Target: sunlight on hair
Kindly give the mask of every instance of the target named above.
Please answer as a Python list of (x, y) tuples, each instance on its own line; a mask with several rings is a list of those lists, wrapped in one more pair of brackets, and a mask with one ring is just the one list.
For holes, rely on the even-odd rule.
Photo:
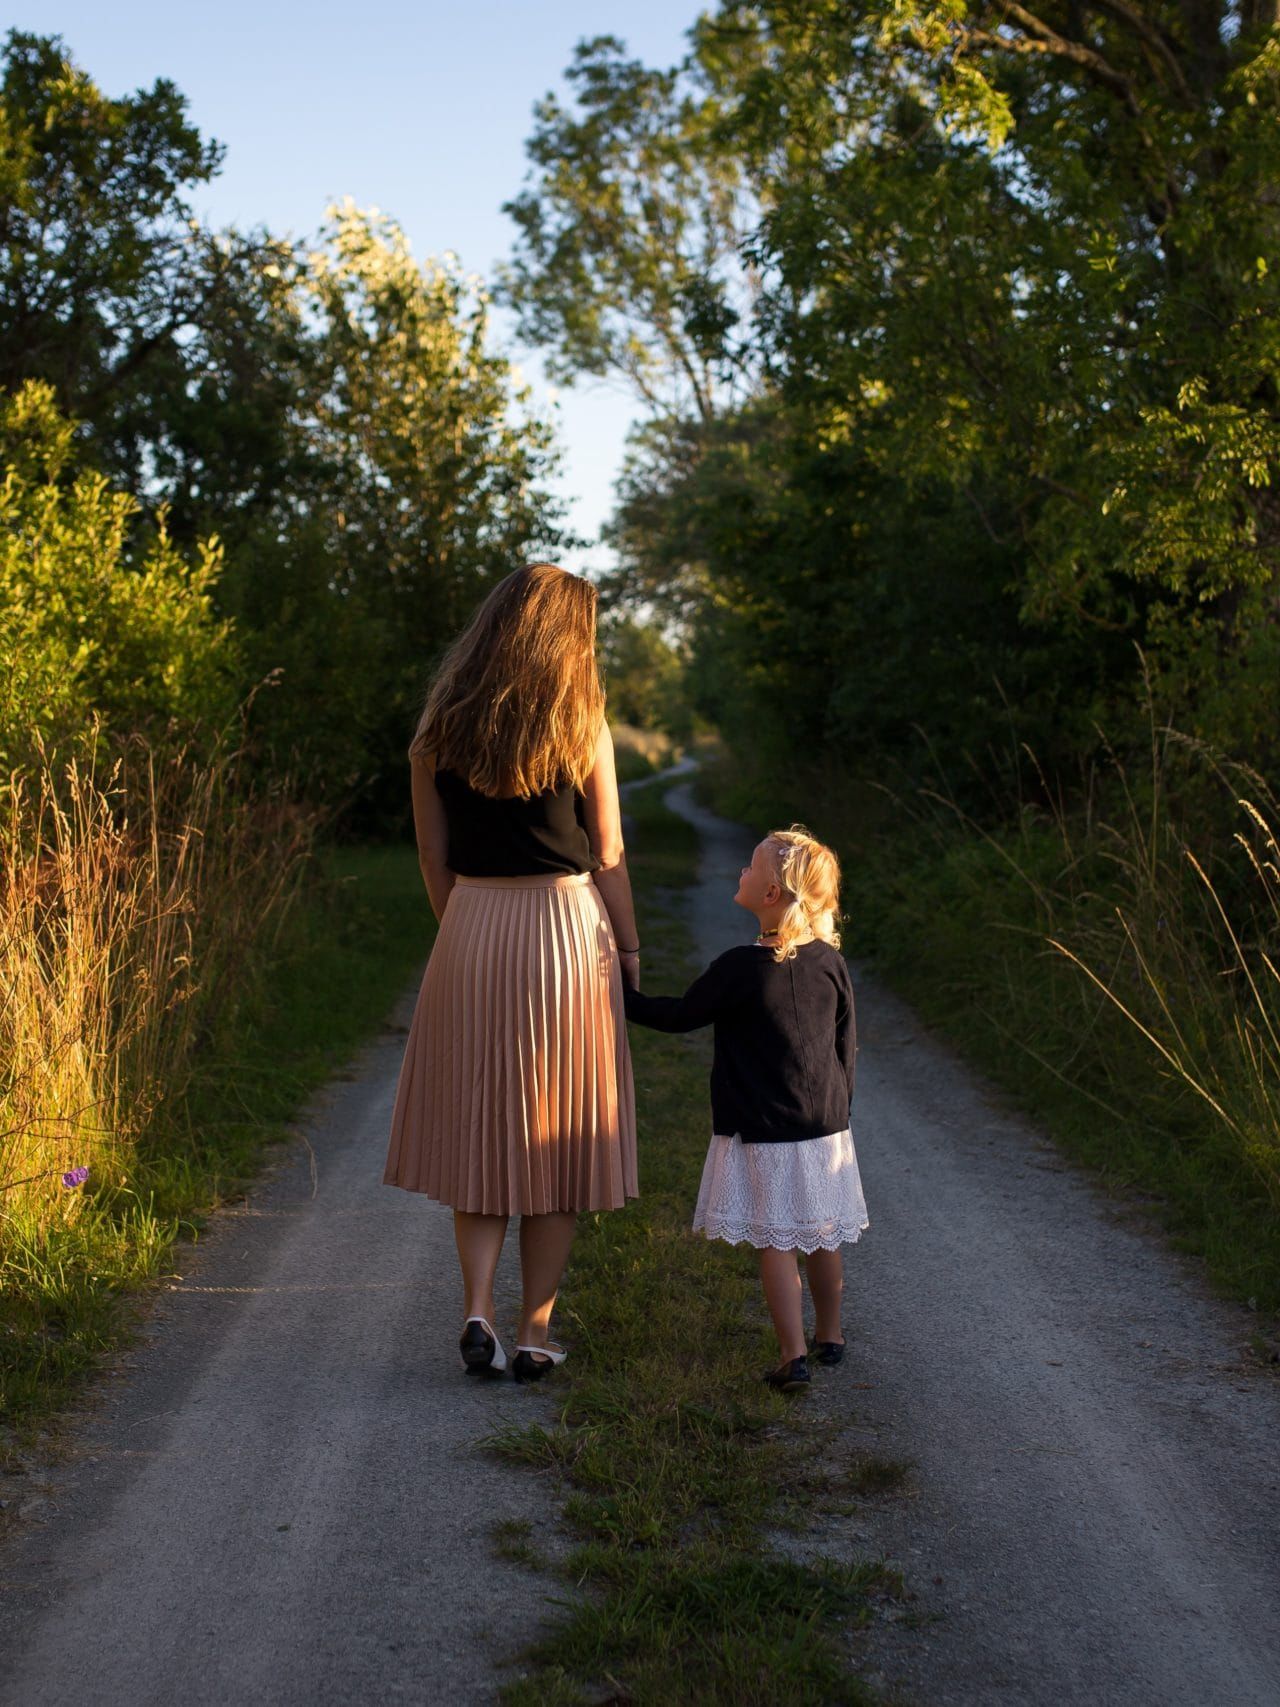
[(800, 945), (817, 939), (839, 949), (840, 937), (836, 924), (839, 902), (840, 868), (836, 854), (798, 824), (787, 829), (771, 831), (765, 839), (775, 878), (790, 900), (778, 925), (774, 955), (777, 962), (793, 957)]
[(604, 697), (595, 657), (597, 590), (591, 582), (554, 564), (536, 563), (513, 572), (493, 589), (446, 655), (435, 678), (410, 749), (410, 757), (430, 757), (484, 795), (530, 797), (569, 782), (580, 790), (591, 770), (604, 713)]

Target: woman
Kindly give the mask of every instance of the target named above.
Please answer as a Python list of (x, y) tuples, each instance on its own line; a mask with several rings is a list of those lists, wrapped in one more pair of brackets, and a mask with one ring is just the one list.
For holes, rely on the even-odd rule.
[(622, 1002), (622, 975), (638, 987), (639, 948), (623, 845), (613, 753), (595, 655), (597, 590), (587, 581), (550, 564), (536, 564), (509, 575), (490, 594), (442, 662), (410, 748), (414, 813), (420, 864), (439, 929), (412, 1022), (396, 1098), (385, 1181), (452, 1206), (464, 1291), (463, 1364), (470, 1373), (502, 1373), (508, 1361), (494, 1328), (494, 1278), (510, 1214), (519, 1214), (523, 1296), (514, 1367), (517, 1380), (537, 1380), (566, 1354), (548, 1339), (550, 1318), (580, 1211), (619, 1207), (637, 1193), (633, 1088)]

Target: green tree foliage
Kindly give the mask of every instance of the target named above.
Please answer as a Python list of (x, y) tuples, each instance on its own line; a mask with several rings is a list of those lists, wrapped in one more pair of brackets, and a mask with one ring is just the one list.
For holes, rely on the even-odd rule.
[(57, 413), (51, 388), (31, 380), (0, 408), (0, 463), (6, 470), (0, 496), (0, 764), (8, 769), (28, 762), (38, 739), (71, 753), (91, 738), (96, 722), (118, 733), (175, 726), (183, 739), (196, 729), (214, 730), (233, 710), (237, 662), (228, 625), (216, 616), (211, 602), (221, 560), (216, 542), (204, 542), (190, 563), (175, 547), (162, 527), (135, 533), (136, 503), (95, 471), (74, 469), (73, 426)]
[(627, 57), (618, 38), (603, 36), (580, 44), (566, 76), (577, 100), (572, 110), (550, 94), (535, 108), (536, 129), (527, 147), (537, 182), (506, 206), (520, 231), (515, 254), (503, 277), (504, 297), (517, 308), (524, 337), (549, 347), (552, 371), (562, 376), (623, 374), (653, 412), (709, 420), (733, 393), (744, 355), (735, 338), (751, 276), (741, 246), (752, 224), (748, 188), (739, 156), (714, 144), (719, 105), (672, 71), (652, 70)]
[(59, 39), (12, 30), (7, 37), (0, 93), (0, 218), (4, 239), (0, 269), (0, 385), (12, 391), (28, 377), (46, 380), (63, 412), (87, 419), (105, 417), (145, 364), (187, 324), (196, 305), (189, 264), (189, 210), (183, 195), (212, 177), (221, 156), (217, 145), (203, 141), (186, 119), (185, 101), (171, 83), (159, 80), (150, 91), (110, 100), (68, 58)]
[(894, 467), (915, 479), (944, 477), (979, 502), (982, 479), (999, 481), (1018, 528), (1027, 614), (1108, 623), (1129, 619), (1136, 598), (1183, 610), (1220, 601), (1219, 616), (1237, 618), (1242, 594), (1273, 589), (1280, 538), (1271, 484), (1277, 459), (1276, 372), (1280, 354), (1274, 279), (1265, 265), (1277, 224), (1266, 186), (1280, 167), (1275, 41), (1255, 14), (1240, 31), (1226, 8), (1131, 7), (861, 9), (866, 37), (827, 30), (826, 78), (815, 87), (810, 52), (819, 6), (784, 4), (729, 10), (725, 22), (767, 35), (769, 99), (756, 76), (743, 87), (740, 113), (757, 158), (776, 157), (778, 111), (817, 106), (816, 146), (802, 145), (757, 240), (780, 275), (773, 302), (791, 370), (852, 406), (858, 425), (871, 410), (887, 410)]
[(544, 487), (556, 459), (549, 429), (531, 415), (529, 396), (506, 359), (490, 350), (488, 293), (452, 259), (419, 263), (393, 219), (346, 204), (333, 208), (317, 248), (295, 258), (290, 271), (289, 312), (294, 316), (295, 385), (282, 464), (291, 474), (228, 563), (227, 594), (259, 670), (280, 669), (280, 682), (261, 710), (279, 753), (297, 753), (333, 789), (349, 790), (379, 771), (400, 798), (404, 748), (434, 660), (481, 594), (523, 557), (554, 551), (563, 538), (557, 506)]
[(610, 719), (646, 730), (659, 730), (678, 742), (688, 741), (693, 731), (692, 709), (687, 692), (687, 664), (679, 649), (668, 640), (655, 623), (641, 621), (617, 608), (606, 613), (601, 625), (600, 640)]
[(190, 219), (189, 195), (216, 171), (222, 152), (190, 126), (183, 98), (168, 82), (119, 100), (104, 95), (55, 38), (10, 32), (0, 84), (0, 394), (37, 378), (77, 426), (78, 455), (107, 481), (92, 502), (111, 506), (121, 551), (136, 568), (155, 549), (201, 560), (216, 535), (223, 567), (203, 584), (219, 615), (235, 623), (240, 697), (251, 697), (259, 763), (304, 777), (309, 788), (335, 800), (352, 800), (380, 777), (386, 798), (402, 799), (405, 740), (435, 654), (492, 580), (528, 554), (553, 555), (566, 538), (545, 481), (555, 462), (550, 435), (507, 361), (492, 351), (487, 293), (452, 260), (417, 262), (393, 220), (343, 205), (309, 246), (259, 232), (207, 232)]
[[(1152, 654), (1162, 695), (1200, 732), (1262, 760), (1275, 751), (1279, 439), (1274, 186), (1280, 176), (1280, 42), (1272, 15), (1215, 4), (1102, 0), (1096, 5), (835, 4), (835, 0), (762, 0), (724, 6), (698, 22), (689, 59), (663, 81), (628, 73), (648, 131), (680, 138), (684, 168), (667, 183), (676, 198), (708, 176), (734, 181), (753, 217), (741, 254), (753, 289), (736, 301), (753, 393), (707, 411), (652, 412), (635, 440), (614, 532), (632, 589), (696, 616), (699, 689), (745, 727), (781, 705), (801, 738), (877, 754), (914, 744), (922, 724), (952, 753), (1021, 735), (1065, 765), (1090, 743), (1094, 719), (1114, 720), (1133, 690), (1135, 640)], [(549, 159), (545, 124), (530, 143), (537, 177), (525, 196), (521, 231), (555, 229), (583, 205), (617, 214), (619, 252), (662, 235), (621, 219), (626, 161), (597, 149), (588, 171), (571, 145)], [(558, 249), (525, 249), (524, 297), (539, 308), (573, 283)], [(566, 366), (598, 371), (573, 339), (562, 327), (558, 346)], [(601, 216), (592, 241), (612, 240)]]

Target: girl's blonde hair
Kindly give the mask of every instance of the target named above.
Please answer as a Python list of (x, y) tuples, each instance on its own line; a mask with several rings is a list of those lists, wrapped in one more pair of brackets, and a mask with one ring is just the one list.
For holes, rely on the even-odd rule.
[(490, 593), (445, 656), (433, 682), (409, 750), (411, 756), (429, 756), (484, 795), (527, 798), (568, 782), (581, 789), (592, 768), (604, 710), (604, 697), (595, 656), (597, 589), (587, 580), (550, 564), (538, 563), (513, 571)]
[(797, 824), (788, 829), (771, 831), (765, 839), (775, 878), (789, 901), (777, 928), (775, 959), (779, 963), (794, 956), (799, 945), (817, 939), (838, 948), (841, 940), (836, 925), (839, 902), (840, 868), (836, 854)]

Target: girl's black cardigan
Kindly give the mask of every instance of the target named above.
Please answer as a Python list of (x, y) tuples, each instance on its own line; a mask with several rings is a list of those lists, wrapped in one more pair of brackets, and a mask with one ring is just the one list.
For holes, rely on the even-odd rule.
[(825, 1135), (848, 1128), (855, 1073), (856, 1029), (852, 986), (843, 957), (829, 945), (815, 940), (799, 947), (794, 958), (778, 963), (769, 947), (745, 944), (720, 955), (681, 997), (658, 997), (624, 988), (627, 1018), (659, 1031), (682, 1032), (714, 1025), (714, 1055), (711, 1079), (713, 1130), (720, 1135), (739, 1134), (744, 1142), (785, 1142)]

